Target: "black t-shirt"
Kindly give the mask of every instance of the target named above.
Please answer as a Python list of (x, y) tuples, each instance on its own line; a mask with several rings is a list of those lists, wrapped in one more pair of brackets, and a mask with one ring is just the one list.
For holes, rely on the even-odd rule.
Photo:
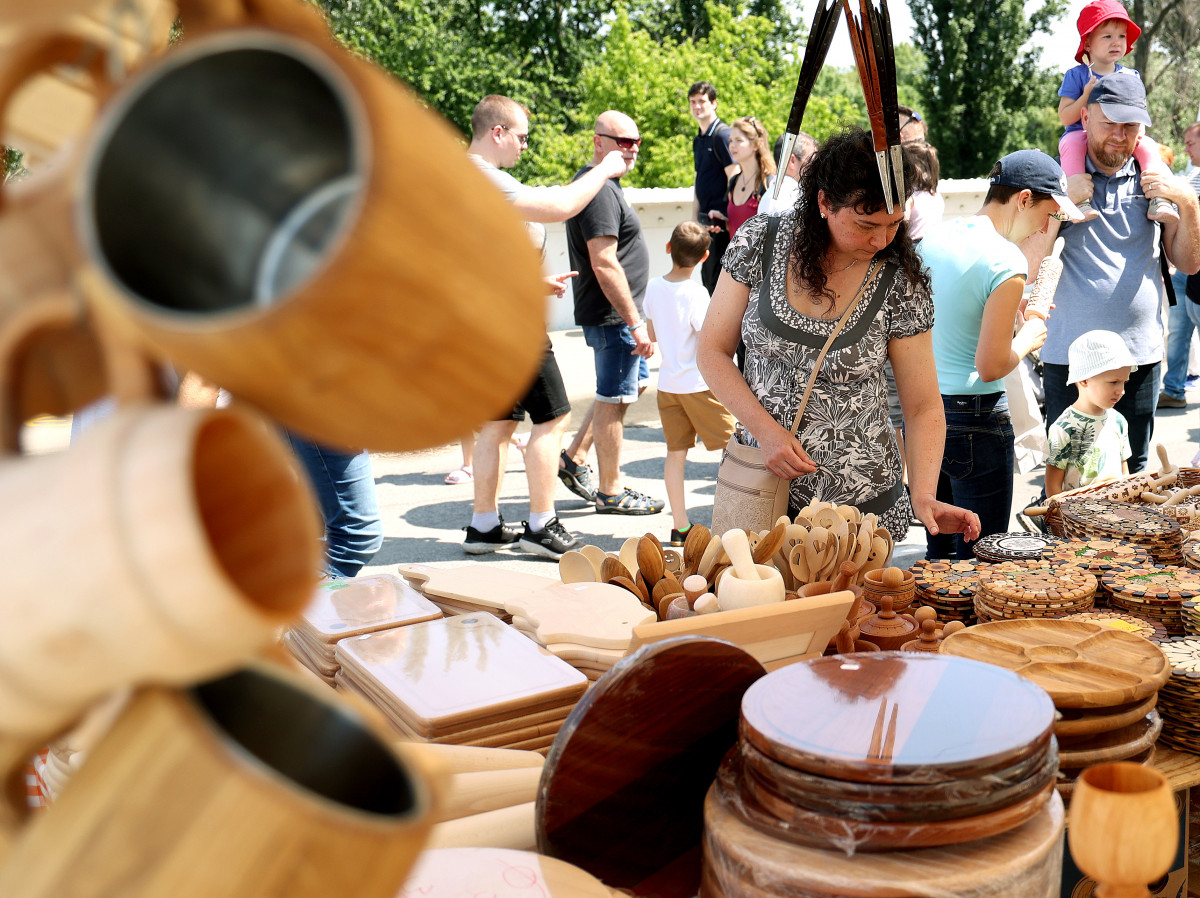
[(695, 173), (695, 194), (699, 202), (699, 214), (704, 217), (713, 209), (725, 213), (727, 182), (725, 167), (733, 163), (729, 150), (730, 129), (717, 118), (706, 132), (697, 132), (693, 139), (693, 150)]
[[(649, 257), (638, 216), (625, 199), (619, 180), (611, 178), (581, 212), (565, 222), (570, 263), (579, 273), (573, 284), (575, 324), (582, 326), (616, 325), (625, 323), (604, 293), (593, 272), (586, 242), (596, 237), (608, 236), (617, 238), (617, 258), (625, 273), (635, 303), (640, 310), (648, 279)], [(576, 180), (591, 169), (590, 164), (576, 173)]]

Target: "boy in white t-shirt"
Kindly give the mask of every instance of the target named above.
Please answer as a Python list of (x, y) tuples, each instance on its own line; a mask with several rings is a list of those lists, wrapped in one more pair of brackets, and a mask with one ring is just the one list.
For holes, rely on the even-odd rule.
[(1046, 464), (1045, 495), (1049, 497), (1061, 492), (1128, 473), (1128, 459), (1131, 454), (1126, 419), (1113, 408), (1124, 394), (1125, 384), (1135, 367), (1128, 347), (1119, 335), (1110, 331), (1093, 330), (1085, 333), (1072, 342), (1068, 351), (1069, 381), (1077, 386), (1078, 398), (1048, 430), (1049, 448)]
[(659, 411), (668, 451), (664, 465), (664, 480), (673, 519), (670, 545), (682, 546), (690, 527), (685, 500), (684, 477), (686, 454), (700, 436), (708, 450), (723, 449), (735, 429), (735, 420), (709, 390), (699, 372), (696, 361), (698, 334), (703, 325), (710, 298), (703, 286), (691, 280), (693, 269), (707, 258), (710, 236), (697, 222), (685, 221), (676, 226), (665, 248), (672, 258), (672, 272), (649, 282), (645, 293), (643, 311), (649, 327), (648, 336), (658, 343), (661, 356), (657, 397)]

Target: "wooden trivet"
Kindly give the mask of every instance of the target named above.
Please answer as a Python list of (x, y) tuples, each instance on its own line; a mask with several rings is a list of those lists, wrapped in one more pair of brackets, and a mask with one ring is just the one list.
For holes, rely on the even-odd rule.
[(1119, 729), (1137, 722), (1148, 714), (1156, 707), (1158, 696), (1157, 692), (1147, 698), (1124, 705), (1098, 709), (1059, 709), (1054, 727), (1054, 734), (1061, 744), (1070, 744), (1079, 740), (1089, 738), (1097, 734)]
[(1159, 622), (1111, 611), (1092, 611), (1063, 616), (1063, 620), (1084, 621), (1100, 624), (1102, 626), (1122, 630), (1156, 642), (1169, 637), (1165, 627)]
[(1087, 540), (1073, 539), (1066, 540), (1053, 547), (1046, 553), (1046, 557), (1052, 560), (1086, 567), (1089, 571), (1098, 576), (1109, 570), (1129, 564), (1144, 564), (1152, 562), (1149, 554), (1144, 548), (1122, 540), (1096, 538)]
[(1151, 618), (1161, 622), (1172, 636), (1185, 635), (1182, 601), (1200, 598), (1200, 571), (1178, 566), (1156, 564), (1152, 565), (1131, 566), (1123, 571), (1110, 571), (1102, 577), (1105, 588), (1110, 594), (1109, 602), (1113, 608), (1132, 612), (1137, 616)]
[(1021, 532), (994, 533), (981, 538), (972, 544), (972, 549), (976, 557), (985, 562), (992, 563), (1013, 560), (1040, 559), (1055, 547), (1065, 542), (1057, 537)]
[(1072, 538), (1089, 539), (1097, 537), (1122, 539), (1144, 547), (1158, 561), (1167, 563), (1180, 557), (1182, 541), (1182, 528), (1178, 522), (1145, 506), (1094, 498), (1077, 498), (1061, 503), (1060, 508), (1066, 533)]
[(1191, 539), (1183, 543), (1181, 551), (1183, 562), (1188, 568), (1200, 569), (1200, 540)]
[(909, 568), (913, 574), (916, 598), (913, 604), (932, 606), (938, 613), (938, 618), (943, 622), (957, 620), (969, 625), (975, 622), (973, 599), (978, 583), (977, 570), (984, 562), (974, 561), (937, 561), (919, 560)]
[(1171, 676), (1160, 691), (1158, 709), (1164, 720), (1163, 731), (1159, 739), (1163, 742), (1184, 751), (1195, 752), (1200, 748), (1200, 638), (1192, 637), (1171, 638), (1160, 645), (1172, 668)]
[(1032, 607), (1078, 605), (1093, 600), (1097, 586), (1096, 577), (1081, 566), (1049, 563), (1045, 558), (1032, 560), (1007, 561), (981, 566), (978, 572), (979, 582), (978, 593), (986, 596), (992, 605), (1028, 606)]
[(780, 668), (753, 684), (742, 699), (740, 738), (776, 762), (821, 777), (867, 783), (939, 783), (1001, 770), (1045, 749), (1053, 725), (1054, 711), (1049, 698), (1029, 680), (994, 666), (938, 654), (881, 652), (819, 658)]
[(1045, 619), (1025, 619), (981, 624), (950, 635), (943, 640), (940, 653), (971, 658), (1002, 666), (1020, 673), (1046, 690), (1058, 708), (1106, 708), (1139, 700), (1157, 691), (1171, 677), (1171, 666), (1158, 646), (1138, 636), (1086, 622)]

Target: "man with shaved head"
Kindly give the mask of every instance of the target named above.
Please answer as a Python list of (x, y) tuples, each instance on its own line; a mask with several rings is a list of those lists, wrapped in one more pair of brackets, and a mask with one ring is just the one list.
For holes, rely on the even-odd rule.
[[(649, 273), (649, 258), (639, 219), (624, 196), (619, 179), (634, 168), (642, 139), (635, 121), (621, 112), (609, 109), (597, 118), (593, 138), (593, 158), (575, 177), (583, 178), (616, 148), (627, 163), (623, 174), (607, 180), (603, 188), (579, 214), (569, 219), (566, 226), (571, 267), (580, 273), (573, 287), (575, 323), (583, 328), (586, 342), (594, 351), (597, 380), (596, 398), (591, 415), (591, 436), (596, 448), (598, 478), (593, 501), (598, 513), (650, 515), (661, 511), (666, 503), (623, 486), (620, 477), (620, 459), (625, 411), (637, 399), (649, 378), (646, 361), (654, 352), (640, 308)], [(587, 426), (581, 429), (564, 454), (560, 476), (566, 481), (585, 471)]]

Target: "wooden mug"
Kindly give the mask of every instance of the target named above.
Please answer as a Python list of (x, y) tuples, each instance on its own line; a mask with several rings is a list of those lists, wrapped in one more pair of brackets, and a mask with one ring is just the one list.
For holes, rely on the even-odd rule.
[(253, 413), (235, 409), (187, 410), (169, 406), (126, 407), (90, 428), (69, 451), (0, 462), (0, 495), (9, 517), (0, 552), (10, 583), (0, 595), (0, 733), (31, 739), (49, 737), (99, 696), (115, 688), (143, 682), (187, 683), (234, 668), (273, 639), (277, 629), (309, 602), (321, 567), (320, 524), (309, 488), (280, 437)]
[(546, 303), (539, 259), (512, 207), (469, 160), (456, 132), (391, 76), (336, 44), (315, 9), (295, 0), (186, 0), (178, 5), (189, 37), (128, 79), (105, 106), (83, 146), (75, 219), (86, 262), (81, 277), (94, 308), (134, 345), (200, 374), (309, 438), (344, 447), (399, 451), (440, 445), (507, 411), (526, 389), (544, 352)]
[(331, 898), (394, 898), (419, 852), (435, 817), (440, 778), (401, 748), (371, 719), (360, 715), (329, 690), (262, 662), (182, 691), (152, 686), (138, 693), (53, 804), (20, 830), (0, 868), (0, 893), (9, 898), (163, 898)]

